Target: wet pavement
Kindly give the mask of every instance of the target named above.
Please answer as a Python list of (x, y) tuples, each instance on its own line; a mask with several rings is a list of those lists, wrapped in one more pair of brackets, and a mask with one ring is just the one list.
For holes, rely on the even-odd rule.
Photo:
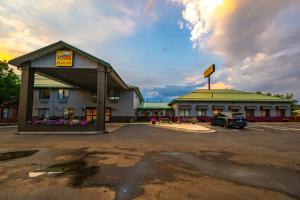
[(38, 150), (33, 150), (31, 151), (20, 151), (10, 152), (6, 152), (0, 153), (0, 162), (12, 160), (25, 157), (30, 156), (38, 152)]
[(220, 127), (215, 127), (216, 133), (188, 134), (184, 132), (141, 125), (130, 125), (117, 130), (107, 135), (83, 136), (31, 136), (13, 135), (13, 129), (8, 129), (1, 132), (0, 155), (0, 199), (200, 199), (300, 199), (300, 135), (296, 126), (288, 125), (288, 133), (278, 129), (269, 132), (271, 125), (259, 127), (262, 131), (248, 129), (235, 131), (235, 129), (224, 129)]

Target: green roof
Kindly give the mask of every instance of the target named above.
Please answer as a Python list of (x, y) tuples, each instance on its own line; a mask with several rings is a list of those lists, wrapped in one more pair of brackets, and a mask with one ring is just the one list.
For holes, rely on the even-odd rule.
[(37, 74), (35, 74), (34, 81), (34, 87), (37, 88), (73, 88), (72, 86), (50, 79), (43, 76), (41, 76)]
[(210, 89), (212, 90), (204, 89), (199, 89), (197, 90), (177, 98), (172, 101), (171, 104), (175, 102), (186, 101), (201, 101), (206, 102), (204, 101), (225, 102), (291, 102), (291, 100), (276, 97), (272, 96), (264, 95), (253, 93), (243, 91), (227, 89)]
[(73, 87), (68, 85), (51, 79), (41, 76), (37, 74), (35, 74), (34, 87), (37, 88), (73, 88)]
[(169, 103), (161, 103), (149, 102), (146, 102), (142, 103), (139, 107), (139, 109), (171, 109), (173, 108), (169, 105), (167, 104)]

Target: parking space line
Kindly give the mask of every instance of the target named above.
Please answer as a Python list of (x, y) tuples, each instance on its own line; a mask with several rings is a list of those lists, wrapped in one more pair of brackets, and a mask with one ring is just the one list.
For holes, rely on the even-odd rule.
[(248, 129), (261, 131), (265, 131), (262, 129), (255, 128), (249, 127), (245, 128)]
[(268, 125), (253, 125), (249, 127), (251, 127), (255, 126), (256, 127), (260, 127), (273, 129), (277, 130), (290, 131), (299, 131), (300, 129), (296, 128), (288, 127), (284, 126)]

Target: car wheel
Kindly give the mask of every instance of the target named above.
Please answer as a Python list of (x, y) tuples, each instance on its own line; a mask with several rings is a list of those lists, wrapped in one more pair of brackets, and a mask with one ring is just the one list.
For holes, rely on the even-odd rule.
[(240, 129), (244, 129), (245, 126), (239, 126)]
[(214, 126), (215, 126), (215, 123), (213, 119), (211, 121), (211, 125)]
[(225, 128), (229, 128), (229, 124), (227, 120), (224, 121), (224, 126)]

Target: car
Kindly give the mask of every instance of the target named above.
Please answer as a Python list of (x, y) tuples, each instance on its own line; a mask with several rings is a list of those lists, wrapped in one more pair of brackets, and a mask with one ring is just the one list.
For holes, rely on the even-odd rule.
[(211, 124), (214, 125), (220, 125), (226, 127), (226, 128), (231, 127), (238, 127), (242, 129), (243, 128), (247, 125), (247, 121), (243, 114), (238, 112), (221, 112), (219, 113), (211, 119)]

